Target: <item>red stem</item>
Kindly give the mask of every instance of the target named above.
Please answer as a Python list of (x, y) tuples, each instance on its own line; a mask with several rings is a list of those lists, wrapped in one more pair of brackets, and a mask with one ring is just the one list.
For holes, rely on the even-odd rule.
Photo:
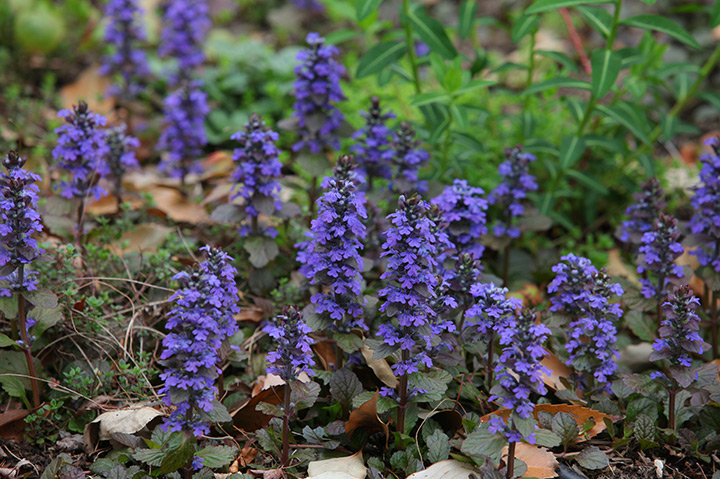
[(592, 71), (591, 65), (583, 47), (582, 41), (574, 26), (569, 12), (567, 8), (561, 8), (559, 9), (568, 30), (569, 35), (574, 47), (578, 54), (582, 65), (586, 73), (590, 75)]

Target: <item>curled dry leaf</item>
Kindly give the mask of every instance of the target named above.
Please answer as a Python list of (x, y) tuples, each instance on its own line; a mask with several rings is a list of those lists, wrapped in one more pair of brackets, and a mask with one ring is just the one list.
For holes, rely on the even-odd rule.
[(329, 459), (318, 461), (313, 461), (308, 464), (308, 479), (364, 479), (367, 474), (367, 469), (363, 462), (362, 451), (358, 452), (350, 456)]
[(544, 358), (541, 360), (541, 364), (551, 370), (550, 376), (542, 372), (541, 378), (545, 385), (555, 390), (559, 390), (566, 389), (565, 385), (562, 383), (561, 379), (567, 379), (573, 371), (554, 354), (546, 350)]
[(97, 113), (107, 117), (111, 121), (115, 104), (115, 97), (105, 94), (111, 84), (111, 78), (99, 74), (99, 65), (93, 65), (84, 70), (76, 80), (76, 81), (63, 87), (59, 93), (62, 108), (70, 108), (81, 100), (85, 100), (90, 109)]
[[(269, 423), (271, 416), (266, 415), (261, 412), (256, 410), (256, 406), (262, 402), (277, 406), (283, 402), (286, 387), (284, 381), (277, 375), (269, 374), (258, 379), (253, 386), (251, 398), (238, 408), (231, 412), (234, 426), (245, 431), (254, 431), (263, 427)], [(301, 373), (299, 377), (300, 381), (305, 383), (310, 382), (309, 376), (305, 373)]]
[(84, 439), (86, 452), (90, 453), (95, 450), (100, 441), (111, 439), (113, 434), (117, 433), (130, 434), (134, 434), (140, 431), (151, 423), (155, 419), (164, 415), (161, 412), (151, 407), (140, 407), (136, 408), (120, 409), (104, 413), (100, 415), (93, 421), (87, 424), (84, 431)]
[(399, 385), (399, 381), (392, 371), (392, 370), (388, 362), (384, 359), (373, 359), (374, 351), (365, 345), (364, 344), (361, 352), (368, 365), (379, 379), (388, 387), (395, 388)]
[(110, 247), (115, 254), (122, 255), (131, 252), (148, 252), (155, 253), (174, 229), (154, 223), (144, 223), (139, 225), (132, 230), (124, 232), (119, 241)]
[(436, 462), (428, 468), (411, 474), (407, 479), (468, 479), (473, 472), (478, 473), (471, 465), (452, 459)]
[(610, 250), (608, 256), (608, 262), (606, 268), (610, 276), (617, 277), (624, 277), (638, 284), (638, 277), (634, 269), (627, 266), (621, 257), (619, 248), (615, 248)]
[(333, 344), (326, 340), (321, 341), (317, 341), (313, 346), (314, 351), (318, 356), (323, 367), (326, 371), (330, 371), (334, 369), (335, 365), (337, 364), (336, 360), (335, 351)]
[(389, 434), (388, 425), (380, 420), (377, 410), (377, 404), (379, 397), (379, 392), (376, 392), (372, 398), (350, 413), (350, 417), (345, 425), (346, 436), (350, 437), (357, 429), (362, 428), (367, 431), (368, 435), (380, 431), (384, 432), (387, 441)]
[[(554, 405), (550, 404), (539, 404), (534, 407), (533, 414), (537, 420), (539, 412), (547, 412), (553, 415), (562, 412), (569, 413), (575, 417), (580, 428), (590, 419), (595, 420), (595, 425), (586, 433), (588, 438), (594, 437), (607, 428), (603, 420), (606, 418), (613, 420), (616, 418), (584, 406), (561, 404)], [(485, 415), (480, 418), (481, 422), (487, 422), (492, 416), (499, 416), (506, 420), (510, 417), (511, 410), (504, 408)], [(577, 441), (581, 442), (586, 439), (584, 435), (578, 437)]]
[(159, 210), (171, 219), (175, 221), (194, 224), (207, 222), (209, 217), (205, 209), (202, 205), (196, 203), (184, 196), (177, 189), (157, 186), (148, 190)]
[[(117, 213), (118, 209), (117, 204), (117, 198), (111, 194), (96, 201), (93, 201), (87, 205), (86, 212), (95, 215), (105, 215)], [(123, 197), (123, 202), (128, 203), (129, 201), (131, 209), (136, 210), (142, 206), (142, 201), (135, 197)]]
[(30, 414), (31, 410), (19, 409), (15, 409), (0, 413), (0, 438), (9, 440), (22, 441), (24, 440), (24, 434), (25, 424), (24, 419)]
[[(545, 479), (559, 477), (555, 470), (558, 465), (555, 455), (545, 448), (532, 445), (520, 442), (516, 444), (515, 457), (524, 462), (527, 466), (527, 471), (520, 477), (530, 477), (538, 479)], [(503, 448), (503, 457), (506, 457), (508, 449), (507, 446)]]
[(241, 322), (247, 322), (258, 323), (262, 320), (265, 315), (264, 311), (260, 308), (248, 307), (242, 307), (241, 312), (233, 316), (236, 321)]

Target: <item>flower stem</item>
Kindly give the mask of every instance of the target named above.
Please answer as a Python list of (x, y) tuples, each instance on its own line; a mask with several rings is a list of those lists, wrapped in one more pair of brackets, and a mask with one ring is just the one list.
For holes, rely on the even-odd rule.
[(283, 469), (289, 465), (289, 434), (290, 408), (291, 391), (290, 384), (286, 382), (285, 388), (283, 424), (282, 443), (282, 453), (281, 462)]
[(513, 479), (514, 475), (514, 468), (515, 456), (516, 442), (509, 442), (507, 461), (506, 479)]
[(409, 4), (409, 0), (403, 0), (403, 4), (402, 6), (405, 19), (404, 23), (405, 39), (411, 66), (415, 90), (417, 94), (421, 94), (421, 85), (419, 77), (419, 74), (413, 39), (412, 26), (409, 19), (409, 13), (410, 9)]
[[(405, 414), (407, 405), (408, 379), (407, 374), (403, 374), (400, 378), (399, 387), (399, 391), (400, 397), (397, 418), (397, 429), (399, 433), (404, 434), (405, 432)], [(411, 358), (408, 350), (402, 350), (402, 361), (405, 362)]]
[[(40, 404), (39, 386), (35, 369), (34, 364), (29, 337), (26, 325), (26, 317), (25, 298), (19, 290), (17, 293), (18, 303), (18, 311), (17, 316), (20, 335), (24, 345), (24, 353), (30, 378), (33, 397), (33, 404), (34, 408), (39, 408)], [(18, 283), (22, 286), (24, 282), (24, 264), (20, 264), (18, 268)]]
[(718, 358), (718, 310), (717, 301), (718, 291), (712, 291), (711, 295), (711, 332), (712, 354), (713, 358)]
[(489, 395), (493, 382), (493, 372), (494, 350), (494, 333), (491, 334), (488, 344), (487, 376), (486, 374), (487, 382), (487, 391)]
[(672, 388), (668, 391), (669, 395), (669, 407), (668, 428), (674, 431), (676, 430), (676, 426), (675, 407), (677, 390), (676, 386), (676, 382), (674, 379)]
[(85, 198), (81, 198), (78, 206), (77, 213), (77, 228), (75, 241), (78, 249), (78, 252), (84, 256), (84, 233), (85, 211)]

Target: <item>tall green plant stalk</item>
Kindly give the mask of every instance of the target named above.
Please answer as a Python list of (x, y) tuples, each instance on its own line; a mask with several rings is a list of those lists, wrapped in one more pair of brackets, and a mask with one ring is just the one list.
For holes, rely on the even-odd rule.
[(409, 0), (403, 0), (402, 9), (403, 7), (405, 40), (409, 57), (415, 90), (416, 94), (420, 94), (422, 92), (416, 55), (414, 46), (412, 26), (409, 18), (410, 6)]

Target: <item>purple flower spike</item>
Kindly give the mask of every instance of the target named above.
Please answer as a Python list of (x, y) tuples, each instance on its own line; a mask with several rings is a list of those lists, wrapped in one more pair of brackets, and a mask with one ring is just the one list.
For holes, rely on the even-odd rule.
[(642, 238), (642, 244), (639, 249), (640, 254), (637, 272), (642, 273), (647, 272), (653, 274), (657, 280), (657, 284), (647, 278), (640, 279), (642, 286), (642, 294), (647, 298), (662, 298), (668, 294), (668, 284), (678, 284), (684, 277), (683, 267), (673, 262), (682, 255), (684, 249), (678, 240), (680, 236), (680, 232), (677, 227), (677, 220), (670, 215), (662, 214), (655, 221), (652, 229), (644, 234)]
[(230, 263), (233, 259), (218, 249), (205, 246), (201, 250), (206, 252), (208, 258), (190, 273), (182, 272), (173, 277), (180, 282), (181, 287), (170, 299), (174, 306), (170, 313), (166, 328), (171, 331), (163, 340), (164, 349), (161, 355), (161, 362), (167, 369), (159, 376), (166, 382), (159, 393), (165, 394), (164, 404), (177, 406), (164, 425), (174, 431), (187, 430), (198, 436), (209, 432), (209, 422), (203, 414), (212, 410), (216, 392), (215, 381), (219, 373), (220, 349), (223, 342), (238, 330), (233, 315), (239, 313), (237, 289), (234, 277), (237, 272)]
[(134, 150), (140, 147), (140, 143), (138, 139), (126, 134), (126, 124), (111, 127), (107, 132), (106, 140), (109, 150), (107, 161), (109, 168), (109, 177), (114, 181), (115, 187), (115, 194), (118, 198), (121, 191), (123, 177), (128, 170), (137, 169), (139, 166)]
[(486, 213), (488, 202), (483, 198), (484, 192), (481, 188), (470, 186), (465, 180), (455, 179), (452, 186), (446, 186), (443, 192), (431, 202), (440, 207), (448, 224), (448, 231), (451, 242), (455, 245), (458, 255), (465, 253), (472, 254), (475, 259), (480, 259), (484, 251), (484, 247), (479, 242), (480, 237), (488, 232), (487, 226)]
[(201, 82), (195, 81), (184, 85), (169, 95), (165, 100), (165, 118), (166, 126), (158, 141), (157, 149), (167, 151), (167, 157), (162, 160), (159, 165), (159, 170), (174, 178), (184, 179), (189, 173), (198, 174), (202, 172), (202, 166), (196, 161), (203, 154), (203, 148), (207, 142), (204, 126), (204, 118), (210, 112), (206, 102), (208, 96), (200, 90)]
[[(239, 147), (234, 150), (233, 159), (238, 165), (232, 177), (236, 184), (235, 188), (239, 190), (233, 197), (243, 197), (246, 201), (245, 211), (250, 219), (250, 224), (242, 226), (240, 232), (242, 236), (261, 233), (257, 224), (257, 218), (260, 214), (271, 216), (282, 209), (282, 205), (279, 197), (280, 187), (278, 180), (281, 176), (282, 165), (279, 159), (280, 150), (275, 145), (278, 139), (278, 134), (267, 127), (260, 116), (254, 113), (242, 131), (238, 132), (231, 137), (239, 143)], [(278, 233), (270, 226), (263, 233), (274, 238)]]
[[(549, 284), (548, 291), (557, 294), (550, 299), (551, 304), (550, 311), (561, 312), (570, 318), (568, 338), (565, 348), (569, 355), (566, 364), (573, 367), (579, 375), (577, 379), (587, 392), (609, 389), (611, 377), (617, 369), (615, 361), (619, 355), (615, 345), (617, 330), (616, 325), (623, 313), (619, 303), (610, 303), (613, 296), (621, 296), (624, 292), (619, 284), (613, 283), (604, 271), (598, 272), (588, 259), (571, 255), (562, 257), (562, 262), (552, 268), (557, 277)], [(588, 375), (592, 375), (593, 381), (589, 381)]]
[(310, 284), (323, 285), (323, 290), (312, 296), (311, 301), (316, 306), (315, 312), (340, 331), (346, 332), (355, 327), (368, 330), (362, 318), (364, 301), (359, 298), (362, 292), (362, 281), (363, 259), (360, 254), (363, 247), (362, 242), (366, 237), (366, 228), (363, 221), (367, 216), (364, 196), (357, 191), (358, 179), (354, 171), (355, 164), (351, 155), (341, 155), (334, 171), (334, 176), (324, 178), (322, 185), (326, 192), (318, 201), (318, 214), (311, 224), (310, 240), (299, 245), (298, 261), (302, 264), (300, 272), (310, 279)]
[(492, 283), (483, 284), (477, 283), (470, 288), (470, 292), (474, 300), (474, 304), (465, 312), (466, 323), (464, 327), (473, 329), (486, 340), (497, 334), (511, 334), (511, 326), (515, 319), (516, 312), (522, 308), (522, 302), (519, 298), (507, 297), (509, 289), (499, 287)]
[(123, 101), (129, 101), (136, 97), (144, 88), (147, 80), (151, 75), (146, 56), (140, 45), (147, 39), (141, 23), (143, 12), (139, 6), (137, 0), (111, 0), (106, 4), (105, 16), (110, 20), (105, 35), (105, 42), (113, 46), (113, 52), (103, 58), (103, 64), (100, 70), (101, 75), (113, 75), (119, 82), (113, 85), (108, 93), (112, 95), (119, 95)]
[[(24, 265), (30, 264), (43, 252), (32, 235), (43, 230), (37, 208), (39, 188), (34, 183), (41, 180), (39, 176), (24, 169), (25, 159), (20, 157), (15, 151), (10, 151), (2, 161), (5, 171), (0, 174), (0, 242), (0, 279), (4, 285), (0, 289), (0, 296), (12, 296), (13, 291), (31, 291), (37, 289), (37, 273), (26, 269)], [(17, 271), (22, 267), (22, 275)]]
[(327, 150), (338, 150), (341, 146), (336, 132), (344, 121), (344, 117), (334, 104), (346, 100), (340, 86), (340, 79), (346, 69), (333, 58), (340, 53), (336, 46), (324, 45), (325, 39), (316, 33), (309, 33), (306, 39), (309, 49), (300, 52), (296, 58), (302, 63), (295, 68), (296, 80), (294, 84), (296, 101), (294, 105), (293, 116), (299, 120), (299, 141), (293, 145), (293, 151), (299, 151), (306, 148), (312, 153), (318, 153)]
[(268, 363), (267, 372), (279, 376), (288, 384), (299, 379), (299, 375), (303, 372), (309, 375), (314, 374), (311, 368), (314, 364), (311, 346), (314, 342), (308, 335), (312, 330), (303, 322), (301, 313), (294, 307), (290, 306), (285, 308), (281, 314), (276, 317), (274, 322), (265, 326), (263, 330), (276, 340), (278, 349), (269, 353), (266, 358)]
[(106, 122), (105, 118), (89, 110), (87, 103), (81, 101), (77, 106), (73, 106), (73, 110), (63, 110), (58, 113), (58, 117), (64, 118), (66, 123), (55, 130), (58, 135), (57, 145), (53, 150), (52, 155), (58, 167), (66, 172), (70, 177), (69, 181), (62, 181), (58, 188), (62, 196), (68, 198), (84, 198), (91, 194), (97, 200), (106, 195), (106, 191), (96, 184), (95, 176), (104, 177), (110, 172), (106, 159), (109, 149), (107, 145), (105, 131), (99, 128), (105, 126)]
[(187, 78), (188, 73), (204, 62), (205, 58), (202, 47), (207, 33), (210, 29), (211, 25), (208, 6), (205, 0), (168, 0), (165, 4), (163, 19), (163, 25), (158, 50), (159, 56), (174, 58), (178, 63), (178, 78), (173, 79)]
[(628, 220), (623, 221), (620, 232), (619, 239), (624, 242), (640, 243), (644, 234), (652, 229), (654, 221), (665, 207), (666, 203), (663, 199), (664, 193), (657, 178), (651, 178), (642, 185), (642, 190), (632, 196), (636, 203), (628, 207), (625, 212)]
[(523, 204), (529, 192), (537, 190), (538, 186), (534, 176), (529, 173), (529, 165), (537, 159), (534, 155), (522, 151), (522, 146), (505, 150), (506, 161), (501, 164), (498, 170), (500, 174), (504, 179), (493, 191), (489, 196), (488, 200), (490, 204), (498, 206), (501, 211), (505, 212), (505, 219), (497, 222), (492, 230), (496, 237), (507, 236), (511, 238), (516, 238), (520, 236), (520, 231), (512, 225), (512, 219), (523, 215), (525, 208)]
[(659, 334), (660, 338), (656, 339), (652, 346), (654, 350), (649, 359), (653, 361), (668, 359), (672, 367), (688, 368), (692, 366), (691, 353), (700, 355), (711, 346), (704, 342), (699, 333), (700, 319), (695, 312), (696, 307), (700, 304), (688, 286), (684, 285), (669, 295), (663, 306), (665, 318), (661, 323)]
[(377, 293), (386, 300), (380, 309), (388, 318), (387, 322), (379, 326), (378, 334), (388, 346), (400, 348), (406, 358), (394, 364), (393, 369), (396, 375), (401, 376), (417, 372), (422, 365), (432, 367), (432, 361), (426, 351), (432, 346), (432, 335), (431, 326), (435, 319), (435, 312), (430, 303), (436, 295), (435, 290), (439, 280), (434, 274), (437, 264), (435, 257), (437, 253), (437, 239), (433, 232), (435, 225), (428, 215), (429, 205), (416, 194), (411, 198), (400, 197), (398, 210), (387, 217), (393, 225), (386, 233), (382, 256), (388, 258), (387, 270), (380, 276), (388, 284)]
[(394, 146), (394, 161), (396, 168), (394, 178), (391, 184), (391, 189), (397, 193), (406, 195), (416, 193), (424, 194), (427, 190), (427, 182), (419, 180), (419, 172), (422, 167), (426, 165), (429, 160), (429, 153), (421, 148), (421, 141), (415, 139), (415, 130), (406, 122), (401, 122), (399, 130), (396, 132)]
[(717, 246), (720, 242), (720, 138), (712, 138), (705, 143), (711, 148), (711, 153), (704, 154), (699, 158), (702, 165), (700, 173), (700, 184), (695, 187), (695, 194), (691, 199), (691, 203), (695, 210), (695, 213), (688, 224), (690, 231), (695, 235), (702, 235), (706, 238), (706, 242), (690, 253), (697, 256), (700, 264), (704, 266), (711, 266), (716, 272), (720, 272), (720, 251)]
[(371, 100), (371, 107), (368, 112), (360, 112), (367, 122), (364, 126), (353, 134), (353, 138), (358, 142), (349, 149), (356, 155), (356, 157), (360, 172), (367, 181), (368, 189), (370, 189), (374, 179), (379, 178), (390, 179), (392, 174), (391, 169), (392, 160), (396, 156), (391, 146), (395, 139), (395, 135), (386, 125), (387, 120), (396, 117), (391, 111), (383, 113), (380, 104), (379, 98), (375, 96)]
[(518, 430), (514, 421), (516, 416), (521, 419), (532, 418), (534, 405), (530, 398), (532, 392), (545, 396), (547, 390), (542, 380), (542, 374), (550, 375), (551, 371), (540, 363), (545, 353), (543, 345), (552, 332), (544, 325), (535, 323), (535, 313), (531, 310), (525, 309), (501, 325), (499, 335), (502, 349), (495, 369), (498, 382), (492, 389), (489, 401), (498, 401), (502, 406), (513, 410), (513, 414), (508, 424), (499, 418), (490, 425), (491, 432), (504, 434), (509, 442), (517, 442), (523, 439), (531, 444), (535, 443), (534, 433), (525, 436)]

